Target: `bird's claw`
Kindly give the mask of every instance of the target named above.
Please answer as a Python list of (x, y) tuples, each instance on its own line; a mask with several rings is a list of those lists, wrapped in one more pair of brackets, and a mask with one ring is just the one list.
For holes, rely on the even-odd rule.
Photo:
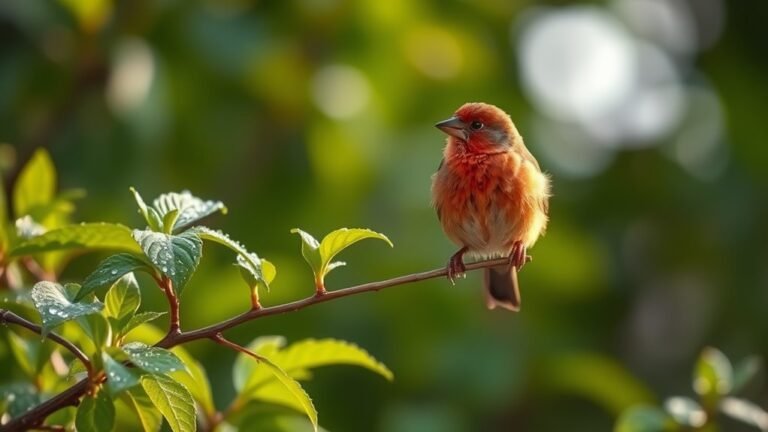
[(512, 250), (509, 256), (509, 261), (510, 265), (515, 267), (518, 271), (528, 262), (532, 261), (532, 257), (529, 255), (527, 255), (527, 251), (525, 246), (523, 245), (521, 241), (516, 241), (513, 246)]
[(447, 276), (451, 284), (455, 285), (455, 279), (461, 277), (466, 279), (466, 268), (463, 262), (463, 254), (465, 250), (462, 249), (451, 257), (448, 263), (447, 268)]

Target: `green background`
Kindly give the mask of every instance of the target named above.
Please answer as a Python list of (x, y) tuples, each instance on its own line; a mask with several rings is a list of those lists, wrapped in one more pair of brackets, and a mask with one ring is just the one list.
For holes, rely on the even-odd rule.
[[(214, 1), (4, 0), (0, 6), (0, 155), (6, 181), (37, 146), (47, 146), (59, 170), (61, 188), (86, 188), (89, 196), (78, 203), (77, 220), (141, 224), (127, 187), (134, 186), (148, 199), (166, 191), (188, 189), (199, 197), (223, 200), (231, 212), (208, 221), (277, 265), (279, 275), (262, 302), (270, 306), (312, 294), (312, 278), (290, 229), (298, 226), (319, 237), (338, 227), (368, 227), (388, 235), (396, 247), (365, 241), (339, 257), (349, 263), (326, 279), (330, 289), (441, 267), (455, 248), (442, 233), (430, 205), (429, 180), (440, 159), (444, 136), (431, 125), (449, 116), (463, 102), (481, 100), (499, 105), (512, 115), (532, 152), (552, 176), (551, 227), (531, 252), (535, 260), (520, 273), (524, 306), (520, 314), (484, 310), (478, 272), (452, 286), (442, 278), (353, 297), (250, 323), (227, 333), (241, 344), (261, 335), (285, 335), (289, 341), (330, 336), (359, 344), (394, 371), (393, 384), (361, 369), (335, 367), (319, 371), (305, 386), (319, 411), (320, 424), (330, 431), (609, 431), (619, 412), (637, 402), (658, 401), (671, 394), (689, 394), (692, 363), (706, 345), (716, 346), (735, 359), (768, 352), (766, 306), (768, 302), (768, 147), (765, 122), (768, 82), (767, 5), (762, 2), (727, 2), (722, 32), (713, 44), (689, 56), (680, 71), (684, 84), (703, 83), (719, 104), (723, 127), (715, 160), (693, 173), (674, 158), (675, 130), (634, 146), (618, 139), (603, 167), (575, 176), (545, 141), (530, 133), (547, 114), (539, 108), (521, 76), (519, 46), (521, 23), (539, 3), (531, 1), (343, 1)], [(186, 330), (218, 321), (248, 308), (248, 294), (224, 249), (206, 246), (203, 264), (182, 296), (182, 325)], [(225, 408), (233, 393), (230, 375), (234, 354), (204, 340), (187, 346), (207, 367), (219, 408)], [(103, 256), (96, 254), (76, 258), (61, 277), (78, 282)], [(163, 310), (163, 295), (143, 279), (145, 310)], [(119, 69), (140, 82), (121, 96), (114, 94)], [(609, 12), (607, 3), (552, 1), (547, 4), (556, 11), (587, 3)], [(141, 65), (150, 62), (151, 76), (141, 89)], [(765, 406), (765, 389), (757, 384), (752, 399)], [(560, 122), (566, 137), (579, 135), (578, 126)]]

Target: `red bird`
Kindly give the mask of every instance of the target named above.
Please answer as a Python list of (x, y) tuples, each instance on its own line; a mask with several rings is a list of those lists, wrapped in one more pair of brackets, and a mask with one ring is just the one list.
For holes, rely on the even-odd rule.
[(463, 254), (468, 253), (480, 258), (509, 256), (509, 264), (485, 269), (484, 283), (488, 308), (492, 309), (498, 306), (517, 312), (521, 305), (517, 271), (530, 259), (525, 252), (544, 231), (547, 224), (548, 201), (550, 194), (550, 184), (548, 176), (542, 172), (536, 160), (525, 146), (522, 138), (508, 115), (496, 106), (483, 103), (466, 103), (450, 118), (435, 125), (448, 135), (442, 161), (433, 177), (432, 188), (433, 203), (445, 234), (461, 248), (451, 257), (448, 266), (448, 276), (452, 283), (455, 277), (464, 275)]

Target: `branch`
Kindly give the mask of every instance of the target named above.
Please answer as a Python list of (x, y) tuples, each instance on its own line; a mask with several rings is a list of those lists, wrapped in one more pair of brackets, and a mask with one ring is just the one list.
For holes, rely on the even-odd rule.
[[(48, 333), (47, 338), (59, 344), (68, 350), (83, 363), (88, 372), (89, 376), (93, 375), (93, 367), (91, 362), (85, 354), (77, 347), (70, 342), (55, 333)], [(4, 324), (9, 323), (18, 325), (27, 329), (39, 335), (44, 335), (41, 327), (31, 322), (8, 310), (0, 309), (0, 323)]]
[(164, 276), (158, 280), (158, 283), (165, 294), (169, 304), (169, 310), (170, 314), (169, 321), (169, 329), (164, 340), (176, 336), (180, 334), (179, 298), (175, 292), (172, 281), (168, 277)]
[[(234, 349), (243, 348), (238, 345), (224, 339), (221, 332), (250, 321), (268, 316), (297, 311), (309, 306), (352, 295), (379, 290), (391, 287), (447, 276), (447, 270), (444, 266), (434, 270), (402, 276), (382, 281), (373, 282), (327, 292), (289, 303), (270, 307), (250, 310), (223, 322), (187, 332), (180, 331), (178, 327), (176, 332), (171, 331), (154, 346), (165, 348), (169, 348), (199, 339), (210, 339)], [(88, 380), (84, 379), (73, 386), (26, 413), (13, 419), (0, 427), (1, 431), (23, 431), (37, 424), (41, 424), (47, 416), (64, 407), (77, 404), (80, 397), (86, 393), (89, 387)], [(510, 260), (506, 257), (466, 264), (466, 272), (479, 269), (508, 264)], [(173, 329), (173, 310), (172, 308), (171, 325)], [(176, 311), (178, 319), (178, 305)], [(166, 290), (166, 295), (171, 299)]]

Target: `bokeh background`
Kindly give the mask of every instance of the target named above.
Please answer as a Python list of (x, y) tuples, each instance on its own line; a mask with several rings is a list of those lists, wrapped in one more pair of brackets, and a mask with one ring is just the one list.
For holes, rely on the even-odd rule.
[[(766, 130), (768, 91), (768, 3), (718, 0), (507, 1), (311, 0), (266, 1), (236, 0), (3, 0), (0, 6), (0, 158), (7, 183), (36, 147), (48, 147), (59, 170), (62, 188), (84, 187), (89, 195), (78, 204), (77, 220), (140, 224), (128, 187), (135, 186), (147, 197), (187, 188), (200, 197), (224, 200), (231, 212), (210, 222), (278, 265), (278, 278), (262, 302), (273, 305), (311, 294), (311, 275), (289, 230), (297, 226), (319, 236), (338, 227), (367, 227), (388, 234), (396, 248), (373, 242), (357, 245), (343, 256), (349, 265), (328, 277), (331, 289), (443, 266), (454, 248), (442, 234), (429, 203), (430, 176), (440, 160), (444, 137), (432, 125), (469, 100), (498, 104), (513, 116), (530, 149), (554, 180), (550, 230), (531, 252), (535, 260), (521, 272), (524, 306), (520, 314), (484, 310), (478, 273), (453, 286), (441, 279), (330, 302), (297, 313), (263, 319), (229, 332), (242, 344), (259, 335), (281, 334), (293, 341), (309, 337), (335, 337), (358, 343), (389, 366), (397, 378), (390, 384), (366, 371), (341, 367), (323, 369), (306, 386), (320, 412), (320, 423), (330, 431), (609, 431), (620, 411), (634, 403), (658, 401), (671, 394), (689, 394), (692, 365), (703, 346), (717, 346), (733, 358), (768, 354), (768, 146)], [(182, 323), (187, 329), (215, 322), (245, 309), (249, 300), (227, 253), (213, 247), (182, 297)], [(207, 366), (219, 406), (224, 408), (233, 394), (230, 372), (234, 354), (201, 341), (187, 346)], [(81, 279), (102, 256), (90, 255), (75, 259), (61, 278)], [(158, 290), (146, 289), (147, 310), (164, 309)], [(766, 407), (766, 389), (757, 384), (752, 399)]]

